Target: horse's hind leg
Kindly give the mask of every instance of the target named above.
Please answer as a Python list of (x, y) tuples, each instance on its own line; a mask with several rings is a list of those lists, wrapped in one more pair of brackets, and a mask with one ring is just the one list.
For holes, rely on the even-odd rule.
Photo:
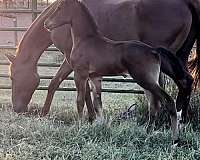
[(155, 120), (157, 116), (158, 111), (159, 112), (161, 105), (160, 100), (152, 95), (151, 92), (150, 92), (146, 90), (145, 89), (145, 94), (148, 100), (149, 117), (149, 121), (147, 127), (147, 133), (150, 133), (154, 128), (155, 124)]
[(188, 115), (188, 111), (190, 108), (189, 104), (192, 90), (193, 79), (190, 75), (189, 73), (186, 73), (184, 78), (180, 80), (175, 79), (175, 83), (177, 84), (179, 90), (176, 102), (176, 106), (178, 111), (182, 110), (182, 116), (181, 114), (182, 120), (182, 122), (186, 124), (188, 121), (189, 116)]

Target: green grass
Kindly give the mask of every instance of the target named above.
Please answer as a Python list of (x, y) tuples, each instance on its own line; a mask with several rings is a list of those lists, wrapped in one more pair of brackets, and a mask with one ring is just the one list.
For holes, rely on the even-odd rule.
[[(56, 159), (90, 160), (97, 159), (101, 160), (105, 159), (124, 160), (141, 160), (139, 159), (148, 160), (181, 160), (200, 159), (200, 134), (198, 129), (193, 130), (190, 125), (187, 130), (180, 135), (182, 145), (175, 150), (171, 150), (171, 130), (162, 127), (158, 130), (151, 133), (152, 134), (147, 134), (144, 125), (140, 126), (136, 123), (141, 119), (145, 119), (145, 117), (140, 117), (145, 111), (144, 106), (147, 106), (144, 102), (144, 97), (131, 94), (119, 94), (103, 93), (102, 97), (106, 121), (103, 125), (91, 124), (84, 122), (80, 125), (77, 120), (75, 100), (76, 94), (75, 92), (56, 92), (51, 108), (50, 116), (43, 118), (36, 116), (17, 115), (10, 110), (11, 93), (10, 90), (0, 90), (0, 160), (21, 160)], [(117, 117), (121, 112), (126, 111), (127, 107), (136, 102), (139, 108), (137, 118), (126, 120), (119, 120)], [(32, 99), (30, 106), (42, 107), (47, 92), (41, 91), (36, 91)], [(103, 86), (110, 87), (129, 88), (134, 86), (131, 84), (124, 84), (120, 83), (116, 84), (107, 83)], [(56, 69), (45, 69), (41, 67), (38, 72), (42, 75), (50, 75), (55, 74)], [(53, 62), (58, 58), (49, 54), (46, 58), (42, 58), (41, 62)], [(63, 82), (62, 86), (74, 86), (73, 81)], [(0, 68), (0, 73), (7, 73), (9, 69), (5, 66)], [(10, 79), (1, 79), (0, 84), (10, 84)], [(49, 81), (41, 81), (41, 85), (48, 85)], [(0, 60), (4, 60), (3, 56), (0, 56)], [(194, 105), (198, 106), (199, 102)]]
[(66, 113), (65, 121), (71, 123), (64, 123), (64, 121), (59, 119), (58, 115), (52, 115), (48, 118), (30, 117), (22, 115), (18, 115), (3, 107), (2, 106), (0, 117), (0, 157), (4, 159), (8, 158), (24, 160), (31, 159), (80, 159), (87, 160), (100, 159), (98, 160), (106, 159), (110, 160), (111, 159), (119, 160), (126, 159), (150, 159), (154, 160), (161, 159), (171, 160), (178, 159), (183, 160), (196, 159), (200, 159), (200, 146), (199, 142), (200, 138), (199, 132), (195, 132), (189, 127), (188, 131), (181, 134), (181, 140), (184, 141), (184, 145), (172, 151), (170, 147), (171, 141), (171, 130), (161, 129), (150, 134), (146, 134), (144, 126), (138, 127), (135, 121), (132, 120), (119, 122), (111, 120), (104, 124), (100, 125), (95, 124), (91, 125), (86, 122), (80, 125), (74, 118), (76, 113)]

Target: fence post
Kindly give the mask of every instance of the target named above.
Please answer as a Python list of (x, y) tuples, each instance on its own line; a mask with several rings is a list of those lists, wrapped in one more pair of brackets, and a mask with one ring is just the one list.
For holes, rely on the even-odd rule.
[(34, 21), (37, 17), (37, 13), (33, 12), (37, 10), (37, 0), (32, 0), (32, 12), (33, 10), (32, 17), (32, 21)]
[[(14, 41), (16, 47), (18, 44), (18, 35), (17, 31), (14, 31)], [(14, 19), (13, 17), (13, 21), (14, 27), (17, 27), (17, 15)]]
[(30, 7), (30, 0), (28, 0), (27, 5), (28, 10)]

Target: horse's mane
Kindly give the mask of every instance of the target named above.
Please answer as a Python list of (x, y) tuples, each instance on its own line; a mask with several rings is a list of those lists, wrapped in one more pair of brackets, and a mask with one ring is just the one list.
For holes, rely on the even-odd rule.
[(17, 55), (20, 51), (20, 48), (24, 41), (26, 41), (29, 36), (33, 30), (34, 28), (38, 26), (38, 24), (43, 25), (44, 21), (48, 16), (50, 14), (55, 10), (55, 6), (56, 7), (59, 0), (57, 1), (56, 1), (51, 4), (43, 11), (42, 12), (32, 23), (28, 28), (28, 29), (23, 36), (20, 41), (18, 45), (17, 46), (16, 53)]
[(82, 1), (83, 0), (74, 0), (78, 3), (79, 3), (81, 8), (86, 15), (89, 19), (90, 22), (92, 26), (96, 33), (97, 31), (98, 33), (98, 29), (97, 24), (91, 14), (89, 10), (86, 6)]

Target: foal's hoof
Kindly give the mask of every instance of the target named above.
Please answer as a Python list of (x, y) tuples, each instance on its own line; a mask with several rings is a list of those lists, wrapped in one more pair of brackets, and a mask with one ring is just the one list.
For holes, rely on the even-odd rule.
[(178, 139), (172, 142), (172, 144), (171, 149), (175, 149), (180, 146), (180, 139)]
[(146, 130), (147, 134), (151, 134), (154, 130), (154, 125), (149, 125), (149, 123), (146, 127)]
[(92, 124), (95, 122), (95, 118), (93, 117), (88, 117), (88, 121), (91, 125)]
[(100, 125), (104, 124), (105, 123), (105, 119), (102, 117), (97, 117), (95, 121), (95, 124)]

